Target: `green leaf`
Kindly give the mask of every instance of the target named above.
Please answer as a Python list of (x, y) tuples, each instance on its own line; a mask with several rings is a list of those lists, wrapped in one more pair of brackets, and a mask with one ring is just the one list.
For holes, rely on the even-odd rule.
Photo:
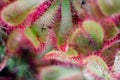
[[(109, 25), (108, 27), (106, 26), (104, 30), (105, 30), (105, 35), (106, 39), (110, 39), (116, 35), (118, 33), (119, 29), (115, 26), (112, 25), (111, 28)], [(105, 23), (108, 24), (110, 23)]]
[(28, 67), (28, 65), (24, 64), (20, 64), (18, 67), (18, 77), (22, 77), (25, 76), (25, 72), (27, 71)]
[(61, 16), (62, 15), (61, 25), (58, 38), (58, 45), (61, 45), (66, 42), (66, 38), (73, 25), (72, 22), (71, 10), (70, 5), (70, 0), (64, 0), (66, 1), (62, 1), (62, 6), (61, 4), (62, 8), (61, 10), (62, 10)]
[(15, 61), (15, 60), (10, 58), (8, 61), (7, 66), (11, 71), (12, 71), (15, 66), (17, 61)]
[[(29, 66), (28, 65), (26, 62), (24, 62), (24, 60), (21, 58), (20, 57), (14, 57), (14, 58), (11, 58), (8, 60), (8, 63), (7, 66), (11, 72), (16, 73), (17, 77), (19, 78), (28, 75), (28, 74), (24, 74), (27, 73), (28, 70), (27, 70)], [(17, 72), (17, 73), (16, 72)]]
[(32, 32), (30, 28), (26, 28), (25, 32), (24, 33), (28, 40), (30, 40), (30, 42), (35, 46), (33, 47), (37, 48), (41, 45), (40, 44), (36, 37)]
[[(112, 67), (115, 61), (114, 60), (116, 56), (118, 57), (120, 55), (115, 54), (117, 50), (118, 52), (119, 45), (120, 44), (116, 43), (107, 48), (104, 48), (102, 51), (102, 56), (106, 57), (105, 58), (105, 60), (108, 65), (108, 66)], [(111, 66), (111, 64), (112, 64), (112, 65)], [(119, 65), (119, 64), (118, 63), (118, 65)]]
[(119, 13), (120, 12), (120, 8), (119, 3), (120, 5), (120, 0), (97, 0), (99, 6), (102, 12), (107, 16)]
[(120, 67), (119, 68), (120, 64), (119, 62), (120, 60), (120, 51), (116, 51), (118, 52), (116, 53), (114, 63), (112, 67), (112, 71), (114, 71), (114, 73), (118, 73), (119, 75)]
[(97, 50), (95, 49), (97, 48), (95, 43), (94, 42), (90, 43), (91, 40), (87, 37), (89, 36), (86, 37), (86, 34), (84, 30), (82, 29), (84, 28), (78, 28), (74, 31), (73, 32), (69, 40), (69, 46), (70, 44), (72, 48), (73, 48), (78, 52), (82, 54), (86, 55), (90, 52)]
[(90, 40), (82, 35), (79, 36), (77, 36), (76, 41), (76, 45), (77, 45), (79, 50), (78, 49), (78, 53), (79, 51), (83, 53), (86, 54), (90, 52), (90, 51), (94, 51), (96, 49), (94, 48), (95, 46), (90, 44)]
[(5, 52), (5, 46), (1, 45), (0, 46), (0, 55), (3, 55)]
[(78, 54), (76, 50), (72, 48), (69, 48), (64, 54), (69, 57), (73, 57), (78, 56)]
[[(53, 29), (49, 29), (48, 32), (47, 39), (46, 37), (45, 47), (43, 51), (39, 57), (41, 58), (47, 54), (47, 53), (53, 49), (54, 49), (53, 37), (54, 39), (55, 37), (54, 30)], [(56, 45), (56, 44), (55, 43), (55, 45)]]
[(53, 25), (54, 25), (55, 21), (54, 22), (55, 18), (55, 15), (60, 5), (60, 0), (56, 0), (50, 7), (49, 9), (48, 7), (48, 10), (35, 22), (38, 26), (42, 26), (46, 28), (47, 27)]
[(41, 42), (45, 42), (48, 34), (48, 29), (41, 26), (39, 26), (35, 24), (34, 24), (30, 27), (32, 32), (37, 38), (39, 38)]
[(11, 55), (11, 54), (14, 55), (13, 53), (15, 53), (19, 47), (19, 44), (22, 39), (23, 36), (22, 35), (19, 30), (14, 30), (9, 36), (7, 43), (7, 48), (10, 53), (7, 53)]
[(89, 35), (90, 33), (90, 35), (97, 44), (98, 47), (101, 47), (103, 43), (104, 35), (104, 30), (103, 30), (101, 25), (98, 23), (92, 20), (87, 20), (83, 22), (83, 26), (85, 30)]
[(42, 80), (65, 80), (69, 79), (78, 80), (83, 80), (84, 76), (83, 77), (82, 73), (80, 69), (72, 68), (68, 68), (57, 66), (49, 66), (47, 67), (42, 69), (41, 73), (42, 75)]
[(33, 0), (35, 1), (31, 0), (18, 0), (14, 2), (9, 5), (2, 10), (2, 12), (1, 16), (4, 20), (5, 21), (9, 24), (12, 25), (18, 25), (24, 21), (25, 19), (29, 14), (35, 7), (36, 6), (38, 6), (35, 4), (40, 4), (44, 2), (46, 0)]
[[(81, 17), (83, 17), (84, 13), (84, 11), (81, 7), (80, 2), (80, 0), (72, 0), (73, 5), (79, 17), (83, 16)], [(81, 0), (81, 1), (82, 1), (83, 0)]]
[(79, 28), (77, 28), (72, 34), (70, 38), (70, 42), (69, 40), (70, 44), (74, 44), (76, 37), (78, 37), (79, 33), (80, 35), (81, 29)]
[(84, 59), (83, 60), (83, 64), (84, 62), (87, 66), (87, 68), (86, 69), (100, 77), (104, 78), (104, 80), (112, 80), (111, 74), (107, 71), (109, 70), (107, 65), (104, 60), (100, 57), (98, 56), (92, 55)]

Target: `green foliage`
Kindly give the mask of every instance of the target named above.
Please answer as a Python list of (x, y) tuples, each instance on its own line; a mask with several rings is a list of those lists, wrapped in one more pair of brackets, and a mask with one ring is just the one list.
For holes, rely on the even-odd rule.
[[(16, 0), (16, 1), (5, 6), (1, 11), (1, 16), (0, 25), (3, 25), (4, 29), (0, 28), (0, 56), (1, 60), (0, 67), (3, 68), (6, 64), (8, 59), (7, 68), (9, 68), (10, 72), (14, 73), (18, 80), (74, 80), (86, 80), (86, 74), (81, 70), (81, 66), (87, 73), (91, 74), (95, 74), (97, 76), (91, 76), (95, 78), (99, 77), (105, 80), (113, 80), (112, 72), (109, 70), (109, 66), (114, 61), (113, 70), (115, 71), (119, 71), (119, 55), (113, 56), (117, 49), (119, 49), (119, 44), (114, 44), (114, 40), (113, 40), (105, 44), (103, 43), (108, 39), (113, 38), (119, 30), (115, 25), (114, 20), (110, 21), (112, 16), (118, 14), (120, 11), (119, 5), (120, 1), (118, 0), (95, 0), (96, 2), (88, 0), (31, 0)], [(12, 26), (19, 26), (11, 31), (11, 30)], [(5, 32), (10, 31), (11, 32), (9, 36)], [(119, 40), (119, 34), (115, 39)], [(23, 29), (19, 29), (23, 26), (25, 27)], [(25, 21), (24, 25), (20, 24)], [(31, 46), (27, 46), (30, 42)], [(116, 22), (119, 22), (119, 19), (117, 19)], [(4, 41), (3, 37), (7, 38)], [(41, 11), (42, 15), (39, 17)], [(73, 19), (75, 19), (75, 25)], [(103, 59), (107, 57), (109, 59)], [(97, 17), (94, 18), (95, 14)], [(27, 22), (29, 25), (26, 26)], [(2, 59), (5, 57), (6, 60)], [(91, 5), (97, 3), (93, 6)], [(98, 7), (101, 8), (97, 10)], [(101, 14), (100, 10), (103, 12)], [(34, 15), (29, 15), (32, 13)], [(34, 48), (34, 50), (29, 50)], [(61, 50), (62, 48), (65, 52)], [(43, 79), (38, 79), (39, 77)], [(119, 15), (116, 17), (119, 18)], [(7, 40), (7, 44), (6, 45), (6, 40)], [(31, 19), (31, 17), (35, 17)], [(26, 17), (27, 19), (28, 21), (26, 21)], [(36, 75), (40, 75), (38, 77)], [(43, 4), (41, 3), (46, 2)], [(37, 7), (42, 6), (44, 7)], [(39, 53), (41, 54), (34, 54)], [(115, 57), (115, 61), (114, 58), (112, 58)], [(29, 23), (30, 19), (30, 24)], [(56, 30), (56, 35), (55, 33)], [(13, 56), (16, 55), (18, 56)], [(9, 56), (9, 61), (8, 58)]]
[(8, 54), (12, 55), (11, 54), (11, 52), (13, 57), (14, 54), (12, 53), (15, 53), (19, 47), (19, 44), (22, 38), (22, 34), (19, 34), (21, 33), (17, 30), (16, 30), (12, 32), (9, 36), (7, 43), (7, 48), (9, 52)]
[(9, 5), (4, 9), (3, 8), (2, 14), (3, 15), (1, 15), (6, 22), (12, 25), (18, 25), (24, 21), (25, 19), (34, 8), (35, 8), (36, 4), (40, 3), (38, 4), (40, 4), (44, 2), (44, 0), (33, 0), (35, 1), (29, 0), (19, 0), (15, 1), (14, 3), (12, 3)]
[(5, 55), (5, 46), (4, 45), (0, 45), (0, 59), (2, 59)]
[(106, 33), (107, 39), (110, 39), (116, 35), (119, 30), (116, 26), (111, 26), (113, 27), (109, 27), (106, 29)]
[(117, 51), (116, 55), (115, 56), (114, 63), (112, 67), (112, 71), (114, 71), (114, 73), (118, 73), (119, 75), (120, 67), (119, 68), (120, 64), (119, 62), (120, 60), (120, 51)]
[(90, 35), (97, 44), (97, 47), (101, 47), (103, 43), (104, 37), (104, 31), (99, 23), (96, 22), (91, 20), (87, 20), (83, 22), (83, 26), (85, 30), (89, 35), (90, 33)]
[(26, 71), (27, 71), (28, 65), (24, 64), (21, 64), (17, 67), (19, 71), (18, 73), (18, 77), (23, 77), (24, 76)]
[(35, 22), (37, 25), (41, 27), (41, 26), (45, 28), (49, 26), (54, 25), (55, 21), (55, 15), (57, 11), (60, 6), (60, 0), (56, 0), (50, 7), (49, 9), (48, 7), (48, 10)]
[(4, 54), (5, 52), (5, 46), (4, 45), (0, 45), (0, 55)]
[(86, 54), (90, 51), (91, 52), (95, 50), (95, 47), (94, 49), (95, 45), (90, 44), (90, 40), (82, 35), (79, 36), (77, 36), (76, 40), (76, 44), (78, 47), (78, 51), (82, 52), (82, 53)]
[(64, 80), (68, 79), (79, 80), (80, 79), (81, 80), (85, 79), (83, 75), (82, 76), (82, 71), (79, 69), (71, 68), (73, 69), (69, 68), (66, 68), (58, 66), (49, 66), (45, 68), (44, 68), (41, 73), (42, 75), (42, 80), (62, 80), (66, 79)]
[(71, 29), (73, 25), (72, 22), (71, 10), (70, 5), (70, 0), (64, 0), (66, 1), (62, 1), (61, 9), (62, 7), (61, 11), (62, 10), (61, 16), (62, 16), (61, 24), (59, 32), (58, 41), (58, 45), (63, 45), (61, 44), (65, 43), (67, 38), (66, 37), (68, 36), (69, 32)]
[(35, 48), (39, 48), (40, 43), (39, 42), (36, 37), (32, 32), (30, 28), (27, 28), (24, 33), (28, 40), (30, 40), (30, 41), (34, 46)]
[(89, 37), (82, 28), (77, 28), (72, 34), (70, 37), (70, 39), (69, 44), (73, 46), (72, 47), (79, 53), (83, 53), (82, 54), (86, 55), (90, 52), (98, 50), (97, 49), (96, 43), (92, 40), (94, 39), (90, 39)]
[(73, 5), (79, 17), (83, 17), (84, 13), (84, 11), (81, 7), (80, 2), (83, 0), (72, 0)]
[(41, 26), (39, 26), (35, 24), (34, 24), (30, 27), (32, 32), (37, 38), (39, 38), (41, 42), (45, 42), (48, 34), (48, 28), (45, 28)]
[(29, 65), (22, 59), (19, 57), (15, 57), (17, 58), (13, 58), (9, 59), (7, 66), (11, 72), (12, 70), (14, 74), (15, 73), (17, 74), (15, 75), (19, 78), (24, 76), (28, 74), (25, 74), (28, 70)]
[(102, 12), (107, 16), (119, 13), (120, 11), (120, 6), (119, 8), (120, 0), (97, 0), (99, 6)]
[(108, 72), (108, 67), (104, 60), (101, 58), (97, 56), (90, 56), (88, 57), (83, 60), (85, 64), (86, 63), (87, 64), (87, 68), (85, 68), (98, 76), (103, 78), (105, 80), (112, 80), (111, 74)]
[(69, 48), (64, 54), (69, 57), (73, 57), (78, 56), (78, 54), (76, 50), (72, 48)]

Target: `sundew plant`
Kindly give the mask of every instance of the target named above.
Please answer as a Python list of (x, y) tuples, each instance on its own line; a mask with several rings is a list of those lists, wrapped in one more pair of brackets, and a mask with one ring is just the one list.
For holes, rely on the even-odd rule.
[(0, 80), (120, 80), (120, 0), (0, 0)]

